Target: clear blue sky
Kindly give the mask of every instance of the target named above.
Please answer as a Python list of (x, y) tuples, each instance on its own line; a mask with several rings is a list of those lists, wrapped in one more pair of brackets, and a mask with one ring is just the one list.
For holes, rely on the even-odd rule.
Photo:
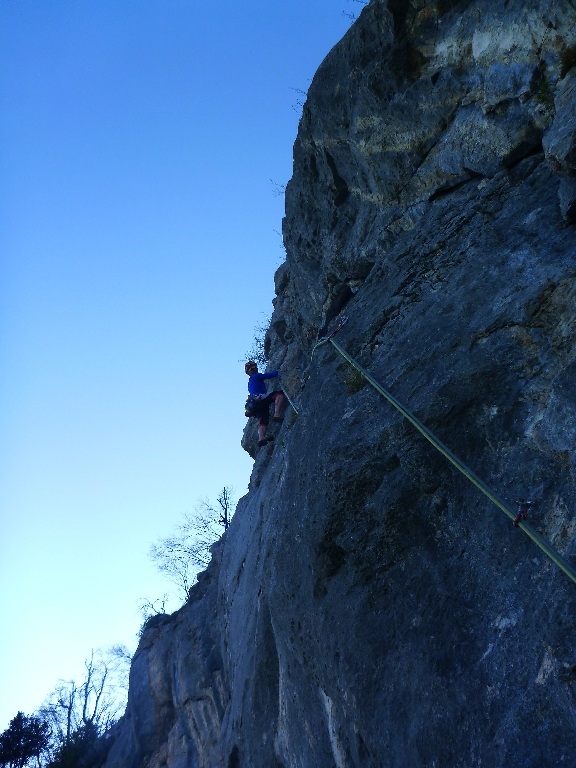
[(133, 646), (139, 623), (138, 598), (158, 598), (168, 587), (147, 558), (149, 544), (168, 533), (183, 511), (192, 509), (199, 496), (215, 496), (224, 483), (233, 485), (240, 496), (246, 489), (252, 462), (240, 447), (246, 378), (239, 360), (250, 346), (254, 326), (271, 310), (274, 271), (282, 259), (279, 236), (284, 198), (275, 196), (270, 178), (282, 185), (290, 178), (298, 116), (293, 107), (323, 58), (351, 24), (346, 13), (362, 10), (354, 0), (259, 0), (255, 2), (175, 0), (0, 0), (0, 617), (0, 730), (19, 709), (31, 713), (60, 678), (78, 677), (91, 648), (122, 642)]

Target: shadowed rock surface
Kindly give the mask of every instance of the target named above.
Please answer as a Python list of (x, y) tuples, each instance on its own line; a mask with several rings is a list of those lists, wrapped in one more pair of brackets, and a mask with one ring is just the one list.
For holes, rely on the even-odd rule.
[(530, 522), (576, 565), (576, 229), (576, 13), (573, 2), (373, 0), (321, 66), (310, 88), (294, 149), (294, 175), (287, 188), (284, 227), (287, 261), (277, 272), (275, 309), (266, 341), (271, 369), (279, 367), (300, 411), (297, 420), (288, 414), (273, 446), (257, 451), (253, 424), (246, 428), (242, 445), (256, 458), (250, 486), (189, 603), (145, 632), (133, 663), (128, 709), (106, 763), (106, 768), (461, 768), (481, 765), (523, 768), (573, 765), (576, 752), (576, 587), (506, 517), (461, 476), (370, 387), (347, 387), (347, 366), (331, 347), (323, 347), (310, 365), (310, 350), (343, 311), (351, 318), (337, 340), (510, 503), (521, 495), (535, 500)]

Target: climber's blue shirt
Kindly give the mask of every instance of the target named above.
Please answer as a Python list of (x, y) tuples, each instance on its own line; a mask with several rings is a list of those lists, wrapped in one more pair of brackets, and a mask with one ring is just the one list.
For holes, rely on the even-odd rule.
[(256, 373), (249, 378), (248, 385), (248, 391), (250, 395), (267, 395), (267, 389), (264, 380), (276, 377), (279, 373), (279, 370), (267, 373)]

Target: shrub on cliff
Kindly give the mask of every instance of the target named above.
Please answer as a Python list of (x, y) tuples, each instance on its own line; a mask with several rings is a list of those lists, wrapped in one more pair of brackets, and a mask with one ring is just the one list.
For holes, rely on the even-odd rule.
[(41, 754), (48, 748), (50, 737), (50, 729), (47, 723), (38, 717), (34, 716), (26, 716), (21, 711), (11, 721), (8, 728), (0, 736), (0, 767), (23, 768), (34, 759), (38, 762)]
[(254, 328), (254, 335), (252, 345), (240, 362), (245, 362), (252, 359), (256, 364), (265, 366), (268, 361), (268, 356), (266, 352), (266, 334), (270, 325), (270, 317), (266, 317)]
[(107, 753), (102, 754), (103, 750), (98, 748), (99, 734), (98, 729), (94, 723), (88, 722), (71, 733), (58, 747), (52, 760), (46, 768), (95, 768), (103, 764)]
[[(233, 489), (225, 485), (214, 504), (205, 499), (199, 500), (193, 513), (184, 513), (182, 521), (175, 526), (174, 532), (171, 536), (160, 539), (150, 547), (149, 555), (160, 572), (166, 575), (177, 588), (179, 597), (186, 600), (198, 572), (205, 569), (209, 564), (211, 555), (210, 548), (227, 528), (233, 513), (234, 505), (232, 497)], [(148, 615), (154, 615), (155, 610)]]

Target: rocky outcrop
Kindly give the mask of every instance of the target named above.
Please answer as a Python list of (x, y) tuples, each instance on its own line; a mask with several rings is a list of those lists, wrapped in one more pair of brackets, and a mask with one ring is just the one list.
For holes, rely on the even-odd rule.
[(525, 768), (570, 765), (576, 753), (576, 587), (370, 388), (351, 383), (346, 365), (333, 349), (324, 346), (310, 364), (311, 347), (344, 310), (351, 317), (338, 341), (504, 497), (530, 496), (535, 502), (531, 523), (574, 564), (576, 527), (576, 241), (574, 225), (575, 8), (571, 2), (372, 0), (357, 22), (321, 66), (311, 86), (294, 149), (294, 175), (287, 188), (284, 227), (287, 261), (277, 272), (275, 309), (265, 343), (272, 368), (282, 367), (286, 389), (296, 398), (300, 415), (288, 417), (272, 446), (257, 452), (251, 426), (242, 440), (255, 459), (250, 487), (189, 604), (145, 634), (133, 663), (128, 710), (106, 767), (385, 768), (499, 766)]
[[(560, 208), (563, 218), (568, 222), (573, 224), (576, 220), (576, 69), (572, 68), (558, 84), (554, 101), (555, 114), (553, 122), (546, 134), (543, 143), (546, 153), (547, 160), (553, 169), (563, 174), (560, 184), (559, 191)], [(576, 46), (569, 49), (576, 62)]]
[(198, 583), (191, 589), (189, 601), (183, 608), (170, 616), (159, 614), (148, 621), (131, 667), (127, 712), (120, 722), (116, 739), (110, 750), (106, 764), (111, 768), (146, 765), (150, 768), (165, 766), (218, 766), (224, 764), (220, 734), (221, 722), (229, 702), (225, 680), (217, 610), (217, 588), (221, 548), (216, 544), (209, 568), (199, 576)]

